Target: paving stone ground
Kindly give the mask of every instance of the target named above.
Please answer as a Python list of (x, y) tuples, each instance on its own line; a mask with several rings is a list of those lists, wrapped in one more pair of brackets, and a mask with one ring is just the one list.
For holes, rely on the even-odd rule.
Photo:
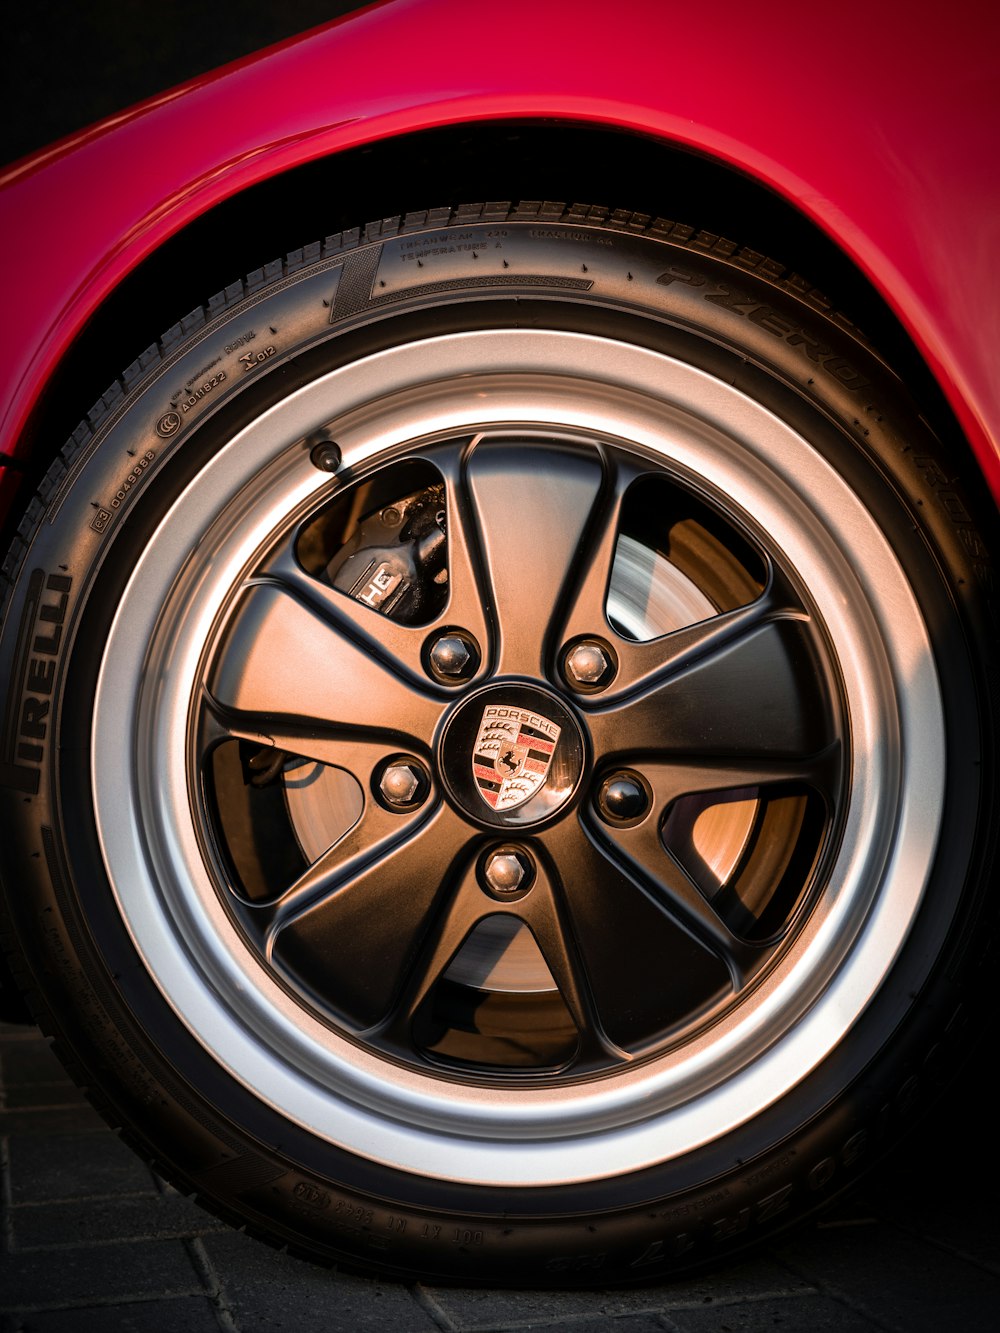
[(879, 1170), (860, 1195), (748, 1262), (692, 1281), (626, 1291), (550, 1292), (470, 1290), (368, 1280), (315, 1268), (227, 1229), (156, 1177), (110, 1132), (69, 1083), (36, 1029), (0, 1024), (0, 1333), (268, 1333), (280, 1330), (308, 1333), (507, 1333), (541, 1329), (549, 1333), (883, 1333), (996, 1333), (1000, 1328), (1000, 1229), (995, 1202), (999, 1180), (990, 1141), (996, 1130), (984, 1087), (970, 1068), (948, 1106), (925, 1126), (932, 1153), (917, 1171), (913, 1151)]

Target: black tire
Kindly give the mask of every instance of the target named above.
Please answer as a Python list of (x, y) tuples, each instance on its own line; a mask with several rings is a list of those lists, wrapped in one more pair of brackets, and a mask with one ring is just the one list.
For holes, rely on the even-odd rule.
[(872, 1163), (955, 1064), (981, 975), (995, 842), (996, 627), (989, 617), (987, 547), (972, 517), (976, 503), (893, 374), (822, 300), (759, 255), (675, 225), (582, 208), (490, 205), (409, 217), (330, 238), (227, 288), (141, 356), (66, 445), (28, 509), (9, 557), (0, 662), (8, 687), (0, 788), (4, 884), (28, 998), (65, 1061), (113, 1124), (172, 1181), (233, 1222), (309, 1256), (421, 1279), (564, 1285), (648, 1280), (720, 1260), (816, 1209)]

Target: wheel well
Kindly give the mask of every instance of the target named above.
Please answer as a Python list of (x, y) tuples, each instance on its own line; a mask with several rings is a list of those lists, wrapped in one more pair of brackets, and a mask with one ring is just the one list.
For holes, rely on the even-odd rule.
[(65, 357), (32, 420), (21, 497), (30, 497), (53, 456), (95, 399), (149, 343), (227, 283), (299, 246), (372, 219), (440, 205), (488, 199), (544, 199), (601, 204), (671, 218), (762, 251), (827, 295), (905, 380), (939, 435), (967, 454), (967, 447), (940, 390), (904, 330), (876, 290), (828, 236), (780, 196), (730, 166), (638, 133), (580, 124), (503, 121), (425, 131), (355, 149), (295, 169), (250, 188), (198, 218), (139, 265), (102, 304)]

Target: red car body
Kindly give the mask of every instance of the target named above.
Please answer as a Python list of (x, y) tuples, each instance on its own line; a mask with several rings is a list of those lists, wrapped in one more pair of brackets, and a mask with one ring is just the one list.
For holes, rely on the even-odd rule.
[(777, 193), (827, 233), (879, 292), (912, 339), (950, 404), (996, 497), (1000, 498), (1000, 384), (994, 368), (1000, 325), (1000, 224), (996, 148), (1000, 132), (995, 72), (1000, 15), (968, 0), (950, 7), (947, 24), (849, 0), (832, 15), (779, 0), (765, 12), (739, 5), (693, 7), (638, 0), (614, 8), (588, 0), (572, 5), (511, 0), (499, 11), (466, 6), (455, 0), (388, 0), (152, 99), (10, 167), (1, 182), (2, 233), (7, 260), (0, 360), (0, 515), (9, 511), (20, 468), (35, 439), (30, 424), (73, 341), (127, 275), (193, 220), (249, 187), (308, 162), (430, 128), (505, 120), (612, 127), (688, 149), (735, 167)]

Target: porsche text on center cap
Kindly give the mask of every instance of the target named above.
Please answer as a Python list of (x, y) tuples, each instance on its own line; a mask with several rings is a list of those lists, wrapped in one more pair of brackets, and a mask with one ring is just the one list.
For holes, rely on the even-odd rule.
[(514, 809), (532, 796), (546, 781), (561, 731), (560, 727), (545, 716), (520, 708), (498, 704), (489, 704), (484, 708), (472, 756), (472, 769), (479, 795), (492, 808), (498, 811)]

